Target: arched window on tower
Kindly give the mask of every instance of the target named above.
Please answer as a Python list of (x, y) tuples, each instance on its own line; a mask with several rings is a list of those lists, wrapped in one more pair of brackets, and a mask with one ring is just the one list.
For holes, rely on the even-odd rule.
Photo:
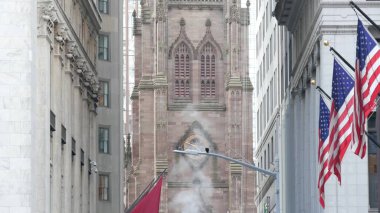
[(191, 57), (189, 49), (187, 45), (183, 42), (178, 45), (178, 46), (175, 52), (174, 69), (174, 73), (175, 87), (174, 89), (175, 93), (175, 98), (186, 99), (190, 99), (191, 71)]
[(203, 48), (201, 52), (201, 58), (200, 56), (201, 64), (201, 70), (200, 74), (201, 74), (200, 78), (201, 84), (201, 98), (204, 99), (210, 99), (216, 98), (216, 53), (215, 49), (212, 44), (208, 42)]

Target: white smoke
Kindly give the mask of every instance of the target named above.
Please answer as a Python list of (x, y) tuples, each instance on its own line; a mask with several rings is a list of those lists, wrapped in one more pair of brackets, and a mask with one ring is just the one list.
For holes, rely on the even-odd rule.
[(188, 162), (185, 161), (183, 157), (180, 157), (180, 160), (175, 164), (169, 177), (170, 181), (182, 180), (186, 180), (192, 187), (184, 190), (179, 191), (169, 203), (169, 208), (170, 212), (187, 213), (194, 213), (209, 212), (208, 208), (211, 206), (211, 200), (213, 193), (212, 183), (211, 179), (207, 176), (200, 170), (192, 170)]
[[(169, 174), (168, 180), (171, 182), (183, 182), (188, 183), (190, 188), (177, 188), (176, 193), (169, 203), (169, 212), (182, 213), (195, 213), (210, 212), (212, 201), (212, 196), (214, 192), (212, 184), (211, 178), (204, 174), (201, 168), (197, 169), (199, 165), (198, 163), (203, 161), (204, 156), (186, 156), (188, 161), (186, 161), (184, 156), (180, 155), (179, 159), (175, 163)], [(189, 123), (191, 125), (194, 121), (198, 121), (202, 126), (206, 132), (213, 126), (208, 117), (208, 116), (213, 117), (217, 116), (209, 112), (208, 112), (206, 117), (204, 112), (192, 110), (191, 106), (187, 106), (180, 114), (184, 121)], [(198, 147), (202, 149), (197, 151), (204, 151), (204, 147)], [(210, 163), (210, 158), (206, 164)], [(193, 166), (189, 165), (194, 162)], [(195, 130), (195, 134), (199, 133)]]

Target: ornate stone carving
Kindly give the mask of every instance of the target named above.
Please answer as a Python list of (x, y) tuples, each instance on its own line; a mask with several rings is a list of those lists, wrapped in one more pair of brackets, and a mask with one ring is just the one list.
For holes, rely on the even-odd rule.
[(66, 57), (70, 59), (73, 59), (74, 58), (74, 54), (76, 51), (77, 45), (75, 41), (69, 41), (68, 43), (67, 41), (66, 50)]
[(53, 32), (54, 24), (59, 21), (58, 20), (57, 11), (52, 2), (49, 3), (42, 7), (41, 16), (43, 20), (47, 22), (47, 30), (50, 35)]
[(230, 17), (229, 22), (232, 23), (230, 22), (235, 22), (239, 23), (240, 21), (240, 14), (239, 9), (236, 4), (235, 2), (230, 8)]
[(159, 0), (156, 7), (156, 17), (157, 21), (164, 21), (165, 23), (166, 19), (165, 9), (164, 5), (163, 0)]
[(86, 61), (84, 59), (80, 58), (76, 60), (76, 64), (77, 68), (76, 72), (78, 73), (82, 73), (83, 71), (84, 66), (85, 68)]
[(223, 52), (220, 46), (215, 40), (211, 32), (211, 30), (210, 28), (212, 24), (210, 19), (207, 19), (205, 23), (206, 28), (206, 32), (204, 36), (200, 42), (199, 43), (195, 51), (195, 59), (197, 59), (198, 55), (202, 49), (204, 45), (205, 45), (209, 42), (210, 43), (218, 50), (218, 54), (220, 55), (220, 59), (223, 60)]
[(56, 27), (56, 32), (55, 39), (59, 42), (64, 44), (65, 42), (68, 38), (68, 29), (64, 23), (59, 23)]
[(185, 25), (186, 25), (184, 18), (181, 18), (180, 23), (180, 33), (178, 37), (176, 39), (172, 44), (169, 49), (169, 51), (168, 58), (171, 59), (173, 52), (179, 43), (183, 42), (188, 46), (191, 51), (191, 55), (194, 55), (195, 57), (195, 53), (196, 51), (190, 40), (187, 36), (185, 29)]

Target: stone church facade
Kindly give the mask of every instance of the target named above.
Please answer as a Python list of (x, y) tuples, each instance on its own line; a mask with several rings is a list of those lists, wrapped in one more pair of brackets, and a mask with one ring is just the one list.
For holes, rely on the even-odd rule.
[(135, 60), (135, 86), (132, 95), (133, 122), (131, 170), (128, 177), (128, 203), (131, 204), (154, 178), (166, 169), (166, 175), (162, 190), (160, 212), (254, 212), (255, 173), (239, 165), (215, 158), (179, 155), (173, 153), (173, 149), (196, 149), (203, 150), (206, 146), (213, 152), (217, 152), (238, 159), (252, 161), (252, 85), (248, 76), (248, 35), (249, 15), (248, 8), (241, 8), (241, 1), (231, 0), (178, 1), (174, 0), (142, 0), (139, 12), (134, 12)]

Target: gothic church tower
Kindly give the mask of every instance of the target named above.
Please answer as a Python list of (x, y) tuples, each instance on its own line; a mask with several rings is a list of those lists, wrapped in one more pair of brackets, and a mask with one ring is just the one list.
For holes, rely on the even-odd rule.
[(203, 149), (207, 147), (213, 152), (217, 152), (238, 159), (252, 161), (252, 85), (248, 76), (248, 39), (249, 9), (240, 7), (240, 0), (141, 0), (141, 14), (134, 13), (135, 59), (135, 87), (131, 98), (133, 107), (132, 162), (132, 170), (128, 178), (128, 201), (130, 205), (153, 179), (167, 167), (166, 174), (162, 189), (160, 212), (254, 212), (255, 173), (239, 165), (215, 158), (180, 155), (173, 153), (173, 149)]

